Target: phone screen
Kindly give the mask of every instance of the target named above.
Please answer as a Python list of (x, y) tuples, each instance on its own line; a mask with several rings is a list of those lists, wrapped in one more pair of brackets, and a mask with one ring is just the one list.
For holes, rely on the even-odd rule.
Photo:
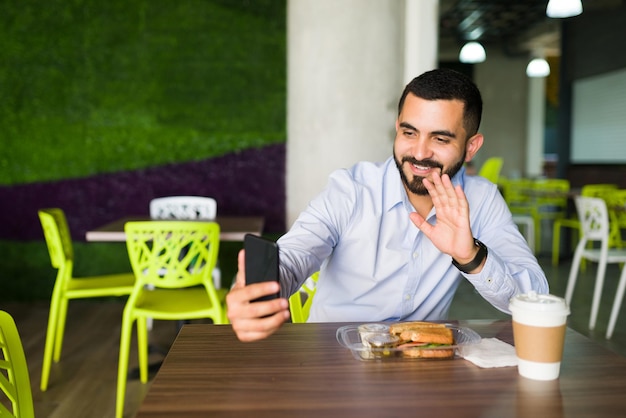
[[(245, 267), (246, 283), (249, 284), (267, 281), (278, 281), (279, 272), (278, 263), (278, 245), (274, 241), (258, 236), (250, 234), (246, 234), (244, 238), (245, 260)], [(275, 299), (279, 296), (278, 293), (273, 295), (268, 295), (255, 300), (260, 301)]]

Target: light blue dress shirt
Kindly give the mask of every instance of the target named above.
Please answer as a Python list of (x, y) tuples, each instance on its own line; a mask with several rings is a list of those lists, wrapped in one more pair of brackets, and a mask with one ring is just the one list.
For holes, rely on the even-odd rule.
[[(519, 293), (534, 290), (540, 293), (548, 293), (548, 284), (544, 273), (512, 219), (511, 214), (496, 185), (480, 177), (466, 175), (463, 168), (453, 179), (453, 184), (461, 184), (469, 203), (471, 228), (474, 236), (488, 246), (488, 256), (482, 271), (477, 274), (462, 274), (451, 263), (451, 256), (441, 253), (432, 243), (410, 220), (409, 213), (415, 211), (409, 201), (393, 157), (382, 163), (361, 162), (348, 169), (338, 170), (331, 174), (326, 189), (309, 203), (288, 232), (278, 240), (280, 251), (281, 296), (286, 297), (297, 291), (306, 278), (316, 271), (320, 271), (316, 294), (310, 312), (309, 322), (424, 320), (445, 319), (457, 287), (464, 276), (486, 300), (498, 309), (508, 313), (509, 298)], [(427, 219), (431, 223), (436, 223), (436, 212), (433, 207)]]

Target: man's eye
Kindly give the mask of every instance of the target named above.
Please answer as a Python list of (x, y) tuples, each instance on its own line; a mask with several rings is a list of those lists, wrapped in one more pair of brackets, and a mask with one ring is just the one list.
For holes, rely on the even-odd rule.
[(448, 143), (451, 141), (447, 138), (437, 137), (434, 139), (438, 142), (443, 143)]

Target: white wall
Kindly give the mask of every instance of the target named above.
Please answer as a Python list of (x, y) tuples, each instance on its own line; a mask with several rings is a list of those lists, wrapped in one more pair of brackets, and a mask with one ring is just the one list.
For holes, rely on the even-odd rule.
[(501, 174), (508, 177), (514, 177), (526, 174), (527, 133), (527, 121), (528, 79), (525, 72), (528, 61), (528, 57), (514, 57), (506, 56), (497, 49), (487, 48), (487, 61), (474, 65), (474, 79), (481, 92), (483, 100), (483, 117), (480, 130), (485, 135), (485, 143), (475, 158), (476, 167), (480, 167), (483, 161), (492, 156), (500, 156), (504, 158), (504, 163)]
[(572, 163), (593, 164), (624, 164), (626, 156), (626, 68), (602, 74), (575, 80), (573, 84), (572, 132), (571, 159)]

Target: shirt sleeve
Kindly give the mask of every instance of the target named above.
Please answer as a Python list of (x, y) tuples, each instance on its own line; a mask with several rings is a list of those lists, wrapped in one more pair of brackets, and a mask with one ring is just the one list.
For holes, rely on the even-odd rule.
[(462, 274), (488, 302), (501, 311), (510, 314), (508, 306), (511, 298), (520, 293), (526, 293), (532, 290), (542, 294), (549, 293), (549, 287), (545, 274), (513, 220), (509, 208), (494, 184), (481, 202), (474, 202), (475, 207), (470, 200), (470, 216), (472, 224), (472, 230), (476, 238), (483, 242), (488, 247), (488, 256), (481, 272), (474, 274)]
[(342, 231), (351, 218), (354, 210), (357, 192), (352, 178), (348, 170), (338, 170), (330, 176), (328, 184), (324, 190), (309, 203), (307, 207), (298, 217), (289, 231), (278, 240), (279, 249), (281, 296), (288, 297), (297, 291), (308, 277), (320, 269), (323, 262), (329, 257), (340, 238)]

